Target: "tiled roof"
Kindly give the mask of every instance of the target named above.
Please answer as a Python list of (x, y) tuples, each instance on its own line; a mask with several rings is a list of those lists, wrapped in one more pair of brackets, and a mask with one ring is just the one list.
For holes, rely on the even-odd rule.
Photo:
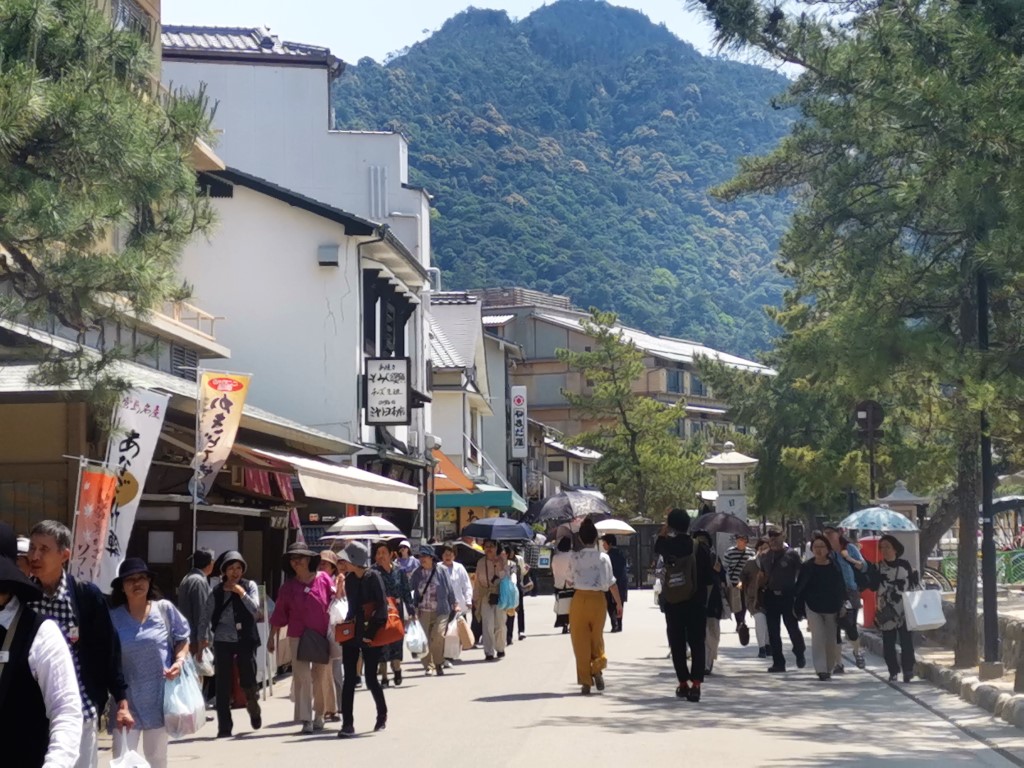
[(265, 27), (215, 27), (170, 25), (164, 24), (162, 28), (162, 46), (165, 53), (189, 53), (222, 54), (304, 59), (326, 59), (332, 55), (329, 48), (284, 41), (274, 35)]
[(460, 357), (435, 318), (428, 316), (429, 323), (431, 354), (431, 362), (434, 367), (443, 369), (464, 368), (465, 364), (461, 361)]
[[(666, 337), (654, 336), (626, 326), (616, 326), (626, 340), (632, 342), (637, 348), (651, 356), (682, 363), (692, 363), (697, 358), (703, 356), (716, 360), (729, 367), (754, 372), (774, 375), (775, 371), (763, 364), (719, 351), (695, 342)], [(583, 333), (583, 323), (587, 316), (580, 314), (554, 314), (536, 311), (533, 315), (544, 322)]]

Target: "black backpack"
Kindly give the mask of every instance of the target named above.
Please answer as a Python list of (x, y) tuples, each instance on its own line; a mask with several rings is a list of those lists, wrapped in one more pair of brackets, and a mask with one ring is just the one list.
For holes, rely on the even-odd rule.
[(671, 558), (665, 558), (663, 586), (661, 595), (665, 602), (671, 604), (677, 604), (694, 599), (697, 595), (696, 572), (696, 544), (694, 550), (690, 555)]

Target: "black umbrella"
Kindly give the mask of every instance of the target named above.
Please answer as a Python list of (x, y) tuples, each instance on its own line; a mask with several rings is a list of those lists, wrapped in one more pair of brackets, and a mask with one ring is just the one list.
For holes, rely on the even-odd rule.
[(705, 531), (713, 536), (719, 533), (724, 533), (734, 535), (751, 535), (750, 529), (744, 521), (734, 515), (719, 512), (700, 515), (690, 526), (691, 531)]
[(612, 510), (604, 499), (592, 494), (578, 491), (564, 491), (547, 498), (542, 502), (538, 510), (529, 512), (523, 520), (530, 523), (539, 522), (566, 522), (589, 515), (595, 522), (612, 517)]
[(471, 537), (507, 541), (528, 541), (533, 539), (534, 534), (531, 528), (527, 525), (508, 518), (496, 517), (482, 519), (472, 522), (462, 530), (461, 535), (465, 537)]
[[(456, 541), (452, 543), (455, 553), (455, 561), (462, 564), (470, 571), (474, 570), (479, 559), (483, 557), (484, 553), (461, 541)], [(441, 558), (445, 544), (438, 544), (434, 546), (438, 558)]]

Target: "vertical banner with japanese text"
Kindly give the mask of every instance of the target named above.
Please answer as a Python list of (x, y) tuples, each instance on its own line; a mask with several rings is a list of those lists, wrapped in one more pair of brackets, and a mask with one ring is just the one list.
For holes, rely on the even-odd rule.
[(145, 390), (131, 390), (123, 396), (115, 410), (105, 463), (117, 474), (117, 488), (106, 534), (106, 548), (100, 561), (95, 583), (105, 592), (109, 592), (111, 583), (124, 559), (148, 473), (161, 431), (170, 396)]
[(118, 474), (104, 467), (85, 465), (80, 473), (75, 514), (74, 537), (69, 567), (71, 575), (81, 581), (96, 582), (100, 575), (100, 568), (105, 553), (112, 510), (118, 485)]
[(512, 386), (511, 391), (511, 423), (510, 427), (511, 433), (511, 458), (527, 458), (529, 453), (528, 442), (527, 388), (523, 386)]
[(215, 481), (218, 473), (229, 457), (240, 423), (251, 376), (206, 371), (201, 373), (199, 384), (196, 453), (193, 463), (195, 475), (192, 481), (193, 492), (197, 499), (205, 500)]

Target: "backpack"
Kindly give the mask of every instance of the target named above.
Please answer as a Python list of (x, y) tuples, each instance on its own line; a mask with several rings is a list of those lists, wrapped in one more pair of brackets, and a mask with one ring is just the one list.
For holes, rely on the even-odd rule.
[(666, 603), (677, 604), (694, 599), (697, 593), (696, 574), (696, 544), (693, 553), (687, 556), (665, 559), (664, 575), (661, 596)]

